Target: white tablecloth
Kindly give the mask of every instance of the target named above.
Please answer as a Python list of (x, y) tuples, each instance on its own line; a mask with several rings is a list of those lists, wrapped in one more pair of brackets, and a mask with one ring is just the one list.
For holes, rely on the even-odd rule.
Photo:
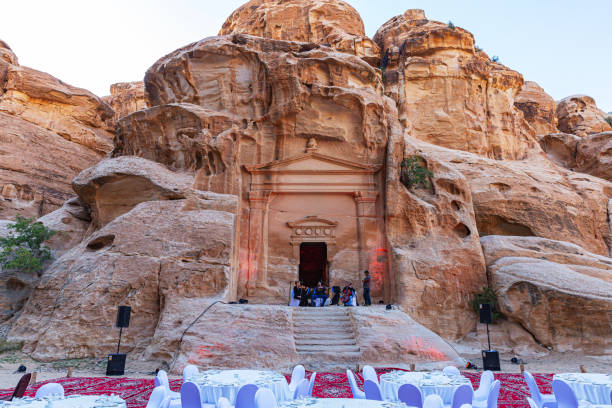
[(69, 395), (65, 397), (52, 396), (41, 398), (33, 398), (27, 397), (21, 398), (17, 398), (12, 401), (0, 401), (0, 408), (89, 408), (126, 408), (126, 404), (124, 400), (117, 396), (95, 395), (84, 396), (80, 395)]
[(237, 392), (243, 385), (250, 384), (254, 384), (261, 388), (269, 388), (274, 394), (278, 402), (286, 401), (293, 398), (293, 394), (290, 390), (286, 380), (282, 374), (270, 371), (244, 370), (207, 370), (194, 377), (187, 378), (187, 380), (195, 383), (200, 387), (203, 403), (215, 404), (220, 397), (226, 397), (234, 406)]
[(472, 386), (470, 380), (463, 376), (447, 376), (439, 372), (434, 372), (430, 373), (424, 372), (412, 372), (395, 371), (382, 375), (380, 379), (381, 392), (384, 399), (391, 401), (397, 401), (398, 395), (398, 390), (401, 385), (410, 383), (418, 387), (422, 394), (424, 400), (428, 395), (435, 394), (440, 396), (446, 405), (451, 404), (454, 391), (461, 385), (466, 384)]
[(559, 379), (564, 381), (569, 385), (576, 395), (577, 399), (587, 401), (593, 404), (612, 404), (610, 400), (610, 393), (612, 390), (612, 376), (604, 374), (588, 373), (562, 373), (554, 376), (552, 380)]
[(279, 408), (406, 408), (406, 405), (400, 402), (379, 401), (360, 399), (330, 398), (305, 398), (297, 400), (289, 401), (280, 404)]

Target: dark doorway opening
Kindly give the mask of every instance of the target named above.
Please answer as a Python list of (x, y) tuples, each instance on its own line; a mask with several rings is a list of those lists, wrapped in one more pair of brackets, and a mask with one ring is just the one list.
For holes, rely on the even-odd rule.
[(301, 243), (300, 248), (299, 280), (309, 287), (315, 288), (320, 280), (325, 285), (327, 285), (327, 247), (325, 243)]

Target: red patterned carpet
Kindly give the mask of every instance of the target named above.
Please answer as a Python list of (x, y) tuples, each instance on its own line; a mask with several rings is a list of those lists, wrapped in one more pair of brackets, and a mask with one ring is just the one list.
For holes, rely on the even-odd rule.
[[(147, 379), (113, 378), (108, 377), (92, 378), (80, 378), (62, 378), (50, 381), (38, 383), (29, 387), (26, 395), (33, 396), (38, 388), (48, 382), (57, 382), (62, 384), (65, 389), (66, 394), (116, 394), (125, 399), (129, 408), (144, 408), (153, 387), (153, 378)], [(495, 378), (501, 380), (501, 389), (499, 399), (499, 408), (518, 408), (529, 407), (525, 398), (530, 394), (521, 374), (495, 374)], [(339, 398), (352, 396), (346, 375), (341, 373), (318, 373), (312, 396), (324, 398)], [(542, 392), (551, 393), (552, 374), (533, 374)], [(472, 372), (463, 372), (472, 382), (475, 389), (478, 385), (480, 374)], [(178, 391), (182, 380), (171, 380), (171, 387)], [(0, 396), (10, 395), (13, 390), (0, 390)], [(377, 369), (379, 375), (391, 369)], [(357, 380), (360, 386), (362, 385), (362, 378), (357, 374)]]

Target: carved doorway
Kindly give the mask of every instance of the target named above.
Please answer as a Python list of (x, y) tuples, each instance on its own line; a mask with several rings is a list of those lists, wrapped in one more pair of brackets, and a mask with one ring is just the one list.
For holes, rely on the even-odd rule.
[(307, 286), (307, 287), (315, 288), (320, 280), (326, 287), (328, 283), (327, 270), (327, 244), (320, 242), (302, 242), (300, 246), (299, 275), (299, 280)]

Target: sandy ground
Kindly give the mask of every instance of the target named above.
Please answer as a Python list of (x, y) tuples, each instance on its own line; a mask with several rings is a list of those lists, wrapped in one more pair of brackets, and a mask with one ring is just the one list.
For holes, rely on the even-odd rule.
[[(13, 388), (22, 374), (15, 372), (21, 363), (27, 367), (28, 372), (37, 371), (37, 382), (66, 376), (68, 367), (72, 367), (72, 377), (98, 377), (105, 376), (106, 359), (85, 359), (63, 360), (44, 363), (38, 362), (19, 352), (7, 352), (0, 355), (0, 389)], [(588, 356), (578, 353), (547, 352), (537, 356), (528, 357), (521, 357), (525, 362), (525, 370), (535, 373), (546, 373), (579, 372), (581, 364), (588, 372), (598, 372), (612, 374), (612, 356)], [(126, 377), (153, 379), (158, 363), (138, 361), (130, 363), (128, 355), (128, 362), (126, 368)], [(513, 355), (503, 352), (500, 356), (502, 372), (511, 373), (520, 373), (520, 366), (509, 362)], [(476, 364), (480, 369), (483, 364), (479, 353), (461, 353), (462, 357)], [(171, 374), (170, 378), (180, 378)]]

